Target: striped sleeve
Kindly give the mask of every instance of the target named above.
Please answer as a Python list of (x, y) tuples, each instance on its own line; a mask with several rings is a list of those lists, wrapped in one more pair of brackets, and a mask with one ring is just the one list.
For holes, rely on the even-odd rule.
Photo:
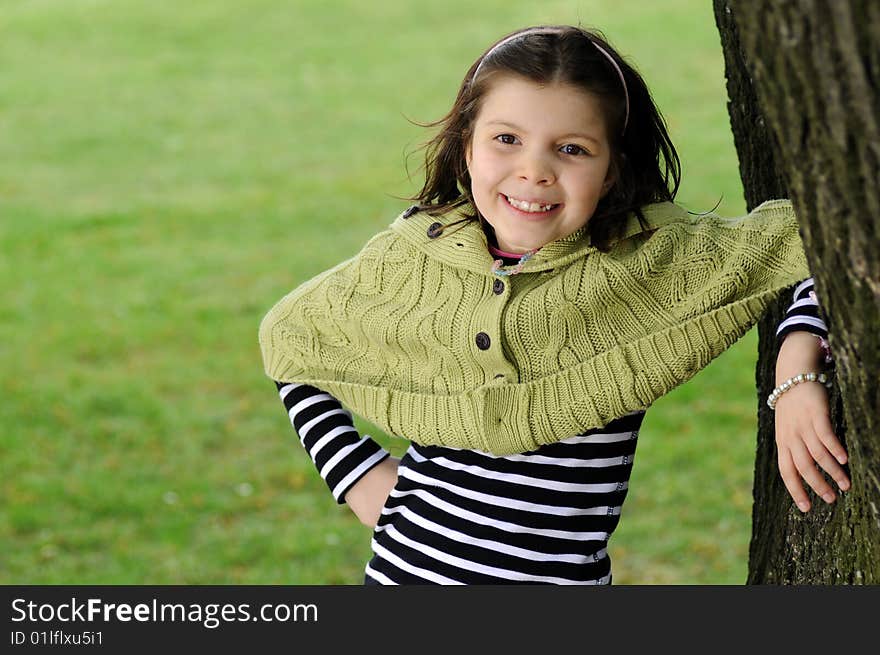
[(347, 491), (367, 472), (391, 454), (367, 435), (361, 436), (354, 426), (352, 415), (331, 395), (312, 386), (274, 381), (291, 422), (303, 445), (338, 504), (344, 504)]
[(779, 325), (776, 333), (777, 343), (781, 343), (788, 334), (795, 331), (806, 331), (827, 340), (828, 334), (827, 326), (819, 314), (819, 304), (814, 289), (814, 283), (813, 278), (808, 278), (799, 284), (794, 291), (792, 303), (788, 309), (784, 318)]

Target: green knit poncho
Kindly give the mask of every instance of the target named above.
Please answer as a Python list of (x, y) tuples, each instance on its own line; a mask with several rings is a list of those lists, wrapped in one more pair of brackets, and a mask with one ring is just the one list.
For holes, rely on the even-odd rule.
[(758, 320), (779, 290), (810, 276), (795, 216), (788, 200), (766, 201), (744, 218), (727, 219), (712, 215), (692, 216), (673, 203), (659, 203), (643, 208), (651, 229), (644, 232), (632, 215), (624, 236), (605, 254), (591, 246), (585, 228), (542, 247), (517, 276), (495, 277), (485, 234), (476, 220), (438, 230), (461, 217), (455, 212), (439, 217), (402, 214), (354, 257), (307, 281), (279, 301), (262, 320), (259, 336), (266, 374), (276, 380), (310, 384), (332, 394), (350, 409), (389, 433), (426, 445), (440, 445), (506, 454), (529, 451), (605, 424), (633, 410), (643, 409), (696, 373), (737, 340)]

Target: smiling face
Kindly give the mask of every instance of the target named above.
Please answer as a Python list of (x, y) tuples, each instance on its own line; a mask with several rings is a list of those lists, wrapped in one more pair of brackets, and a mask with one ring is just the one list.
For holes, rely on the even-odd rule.
[(614, 182), (609, 176), (611, 149), (598, 97), (567, 84), (540, 85), (516, 75), (502, 75), (493, 81), (484, 97), (473, 127), (472, 137), (466, 155), (472, 194), (478, 211), (494, 229), (499, 248), (512, 253), (523, 253), (569, 235), (584, 226), (592, 216), (599, 201)]

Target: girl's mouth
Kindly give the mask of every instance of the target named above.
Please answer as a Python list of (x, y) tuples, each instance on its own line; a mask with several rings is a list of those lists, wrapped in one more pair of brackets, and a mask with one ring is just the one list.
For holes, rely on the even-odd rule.
[(504, 194), (500, 194), (508, 206), (519, 214), (531, 218), (542, 218), (551, 214), (561, 206), (561, 204), (530, 202), (525, 200), (521, 200)]

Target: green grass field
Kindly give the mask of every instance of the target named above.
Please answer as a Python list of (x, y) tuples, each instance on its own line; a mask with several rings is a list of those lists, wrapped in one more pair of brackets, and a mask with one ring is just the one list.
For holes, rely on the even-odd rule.
[[(720, 47), (709, 0), (668, 0), (652, 3), (613, 0), (382, 2), (303, 0), (155, 0), (26, 0), (4, 4), (0, 16), (0, 351), (0, 584), (360, 584), (370, 532), (334, 501), (300, 446), (262, 366), (257, 340), (259, 319), (280, 296), (309, 277), (355, 253), (370, 235), (387, 225), (418, 186), (418, 158), (405, 159), (428, 134), (407, 120), (428, 121), (445, 114), (467, 67), (489, 42), (513, 28), (549, 21), (597, 26), (642, 72), (666, 116), (683, 164), (684, 181), (677, 200), (692, 210), (710, 209), (723, 196), (718, 212), (734, 216), (745, 210), (728, 118)], [(756, 334), (754, 330), (693, 380), (656, 403), (645, 419), (622, 523), (610, 542), (615, 584), (740, 584), (746, 576), (757, 402), (754, 389)], [(407, 444), (358, 424), (399, 455)]]

